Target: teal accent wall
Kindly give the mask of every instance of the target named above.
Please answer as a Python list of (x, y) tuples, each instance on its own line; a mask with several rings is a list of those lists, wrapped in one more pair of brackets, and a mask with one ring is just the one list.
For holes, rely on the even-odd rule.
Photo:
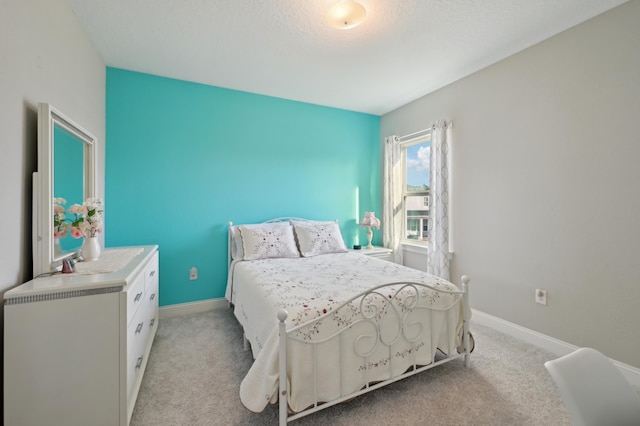
[[(160, 245), (160, 304), (164, 306), (223, 297), (227, 278), (227, 223), (256, 223), (276, 217), (293, 216), (319, 220), (338, 219), (347, 246), (366, 239), (366, 232), (357, 225), (357, 218), (372, 209), (380, 216), (380, 180), (379, 117), (371, 115), (243, 92), (107, 67), (106, 118), (105, 240), (107, 247), (153, 244)], [(189, 268), (198, 267), (198, 281), (189, 281)], [(374, 242), (380, 242), (379, 232), (375, 232)]]

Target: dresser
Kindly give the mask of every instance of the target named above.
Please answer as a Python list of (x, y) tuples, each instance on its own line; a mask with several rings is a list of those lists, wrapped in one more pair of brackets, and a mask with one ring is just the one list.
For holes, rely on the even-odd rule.
[(4, 425), (127, 425), (130, 420), (158, 324), (158, 297), (159, 261), (157, 245), (109, 249), (104, 250), (98, 261), (77, 263), (75, 273), (39, 277), (6, 292), (4, 296)]

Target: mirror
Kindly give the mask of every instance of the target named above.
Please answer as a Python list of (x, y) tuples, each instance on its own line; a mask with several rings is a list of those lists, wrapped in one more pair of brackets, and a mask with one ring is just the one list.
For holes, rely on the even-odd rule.
[[(82, 141), (54, 121), (53, 140), (53, 166), (52, 170), (53, 182), (53, 191), (54, 205), (56, 200), (65, 200), (58, 205), (66, 210), (70, 206), (74, 204), (82, 204), (84, 200), (84, 147)], [(65, 255), (81, 248), (83, 240), (71, 238), (65, 227), (57, 226), (64, 229), (64, 233), (54, 233), (54, 257), (58, 254)]]
[(64, 225), (66, 210), (74, 204), (81, 204), (86, 198), (95, 197), (95, 149), (96, 139), (88, 132), (48, 104), (41, 103), (38, 110), (38, 171), (34, 173), (33, 233), (34, 277), (57, 270), (65, 258), (77, 256), (83, 241), (72, 237)]

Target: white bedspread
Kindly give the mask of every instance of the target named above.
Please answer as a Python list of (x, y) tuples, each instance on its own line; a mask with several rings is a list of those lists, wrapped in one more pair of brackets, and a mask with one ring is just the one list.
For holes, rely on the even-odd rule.
[[(331, 311), (356, 295), (374, 286), (396, 282), (419, 282), (441, 289), (458, 291), (457, 287), (446, 281), (417, 270), (356, 253), (339, 253), (307, 258), (265, 259), (261, 260), (233, 262), (230, 268), (226, 297), (234, 304), (234, 312), (251, 344), (255, 361), (241, 385), (240, 396), (242, 402), (250, 411), (261, 412), (268, 403), (277, 401), (278, 375), (278, 335), (276, 314), (281, 309), (288, 310), (287, 330)], [(319, 372), (319, 401), (328, 401), (359, 389), (368, 382), (387, 379), (392, 370), (394, 375), (405, 370), (415, 362), (421, 365), (429, 364), (438, 348), (446, 352), (454, 351), (458, 344), (462, 320), (462, 303), (456, 303), (457, 296), (431, 292), (421, 299), (429, 307), (448, 309), (434, 312), (424, 328), (431, 330), (425, 338), (410, 347), (403, 343), (377, 350), (364, 361), (350, 350), (341, 356), (354, 364), (344, 371), (333, 371), (340, 351), (335, 343), (320, 349), (319, 358), (325, 362)], [(292, 411), (301, 411), (314, 402), (313, 392), (308, 384), (314, 375), (310, 368), (310, 347), (293, 341), (288, 347), (289, 406)], [(351, 320), (342, 316), (325, 320), (297, 333), (296, 337), (306, 340), (330, 335)], [(353, 334), (363, 333), (354, 329)]]

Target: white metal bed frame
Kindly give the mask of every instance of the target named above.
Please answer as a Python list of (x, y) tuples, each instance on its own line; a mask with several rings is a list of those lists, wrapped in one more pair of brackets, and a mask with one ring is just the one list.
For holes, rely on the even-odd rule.
[[(279, 331), (279, 425), (283, 426), (292, 421), (332, 406), (442, 364), (464, 357), (464, 367), (470, 367), (470, 355), (473, 348), (469, 326), (471, 316), (468, 287), (470, 280), (468, 276), (461, 276), (461, 291), (442, 290), (425, 284), (412, 282), (399, 282), (380, 285), (359, 294), (326, 314), (287, 330), (286, 321), (288, 314), (286, 310), (279, 311), (277, 315)], [(462, 300), (463, 306), (462, 346), (454, 353), (442, 353), (443, 357), (436, 361), (435, 355), (428, 365), (420, 365), (415, 362), (415, 350), (411, 367), (403, 373), (394, 375), (389, 367), (390, 377), (384, 381), (367, 382), (362, 389), (344, 394), (338, 398), (330, 401), (317, 401), (317, 373), (318, 369), (317, 346), (331, 339), (338, 339), (342, 345), (341, 335), (359, 322), (368, 322), (372, 327), (373, 333), (360, 335), (353, 343), (355, 354), (366, 361), (367, 356), (380, 344), (389, 348), (400, 339), (409, 345), (421, 340), (424, 331), (419, 324), (411, 320), (413, 313), (419, 311), (423, 315), (431, 317), (433, 310), (447, 310)], [(313, 346), (312, 369), (315, 375), (313, 382), (315, 401), (308, 409), (295, 413), (289, 413), (288, 407), (287, 352), (287, 344), (289, 340)], [(332, 335), (319, 340), (297, 338), (295, 334), (309, 328), (330, 315), (338, 315), (342, 309), (352, 309), (354, 302), (359, 306), (358, 319)], [(455, 295), (455, 301), (446, 308), (428, 308), (419, 304), (421, 289)], [(396, 329), (392, 339), (385, 339), (382, 335), (381, 329), (389, 330), (389, 326)], [(363, 351), (357, 346), (366, 339), (374, 342), (369, 350)], [(372, 303), (372, 299), (385, 300), (383, 305), (386, 309), (381, 309)], [(228, 259), (231, 263), (231, 222), (229, 222), (229, 249)], [(268, 221), (268, 223), (290, 220), (305, 220), (297, 218), (279, 218)], [(396, 287), (392, 297), (385, 297), (387, 287)], [(396, 303), (399, 297), (403, 298), (404, 309), (399, 310)], [(249, 348), (248, 342), (245, 335), (244, 340), (245, 350)]]
[[(471, 350), (469, 328), (470, 311), (468, 307), (468, 277), (462, 276), (462, 291), (455, 292), (442, 290), (420, 283), (394, 283), (378, 286), (354, 297), (329, 313), (300, 325), (287, 331), (286, 326), (287, 311), (278, 311), (279, 331), (279, 424), (283, 426), (289, 422), (329, 407), (444, 363), (449, 362), (461, 357), (465, 357), (465, 366), (469, 367)], [(372, 353), (376, 345), (380, 344), (388, 347), (391, 358), (391, 346), (401, 339), (410, 344), (421, 340), (424, 331), (417, 323), (409, 321), (414, 311), (424, 310), (429, 317), (434, 309), (419, 306), (420, 288), (427, 288), (434, 291), (454, 294), (458, 296), (450, 308), (462, 298), (464, 305), (463, 341), (463, 351), (455, 354), (450, 353), (438, 361), (434, 358), (429, 365), (418, 365), (415, 361), (415, 351), (412, 351), (414, 359), (410, 369), (401, 374), (391, 375), (389, 379), (376, 383), (367, 382), (363, 388), (355, 392), (347, 393), (337, 399), (326, 402), (316, 400), (312, 407), (297, 413), (289, 413), (287, 399), (287, 342), (291, 340), (311, 345), (313, 349), (312, 368), (315, 374), (313, 383), (315, 395), (317, 395), (317, 372), (318, 366), (317, 345), (331, 339), (336, 339), (343, 345), (343, 340), (340, 336), (355, 323), (322, 340), (304, 340), (294, 336), (296, 331), (310, 327), (330, 315), (336, 315), (343, 309), (347, 309), (355, 301), (359, 306), (359, 317), (356, 322), (368, 322), (373, 326), (372, 333), (359, 335), (353, 343), (354, 353), (363, 358), (366, 364), (367, 356)], [(408, 290), (412, 293), (408, 308), (401, 313), (393, 302), (400, 293)], [(379, 315), (380, 309), (366, 301), (373, 297), (383, 301), (393, 315)], [(397, 324), (396, 334), (386, 342), (381, 331), (389, 326), (390, 322)], [(365, 338), (374, 342), (369, 351), (363, 351), (358, 346)], [(399, 287), (390, 300), (384, 296), (384, 289), (392, 286)], [(390, 363), (388, 372), (392, 372)], [(341, 370), (342, 365), (335, 367)]]

